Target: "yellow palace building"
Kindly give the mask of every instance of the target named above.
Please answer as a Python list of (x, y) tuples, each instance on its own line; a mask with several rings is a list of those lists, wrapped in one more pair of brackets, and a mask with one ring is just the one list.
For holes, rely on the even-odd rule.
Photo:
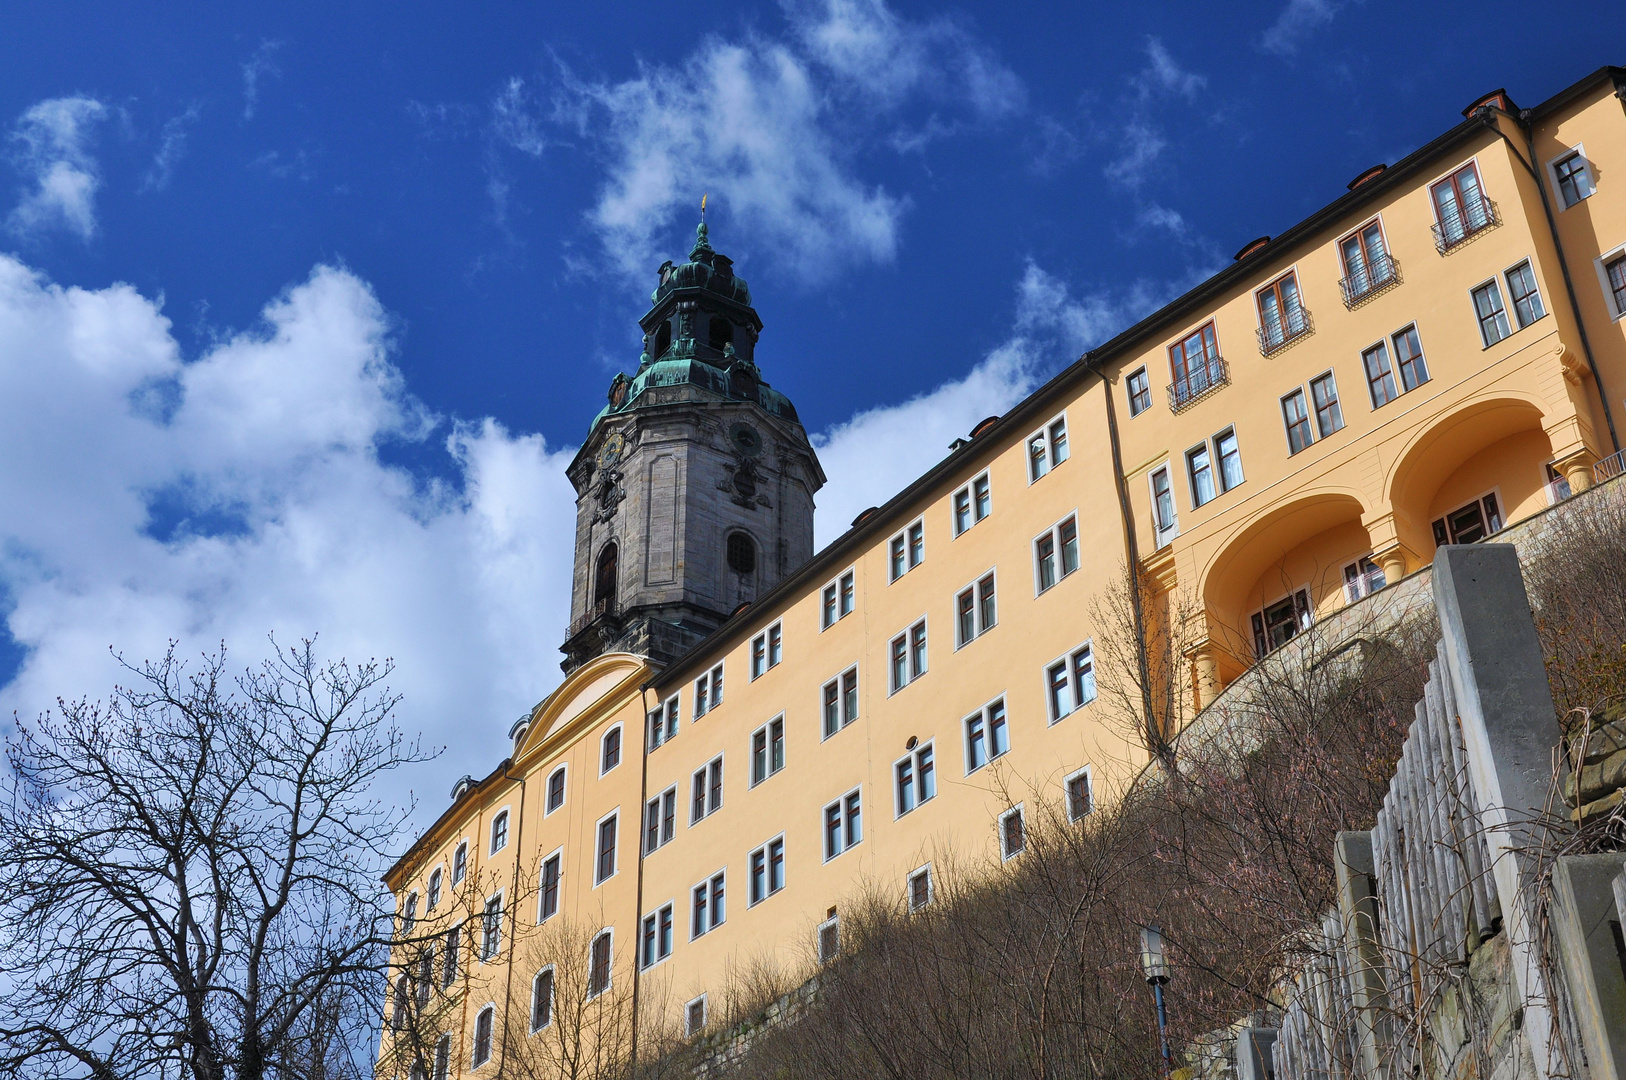
[(1001, 417), (983, 422), (939, 464), (820, 552), (812, 551), (812, 503), (824, 477), (792, 404), (764, 381), (753, 354), (762, 327), (747, 287), (701, 229), (689, 261), (660, 267), (638, 374), (618, 377), (569, 473), (579, 494), (573, 601), (563, 684), (514, 726), (512, 754), (483, 779), (459, 780), (448, 808), (387, 875), (412, 943), (399, 949), (380, 1070), (443, 1076), (494, 1075), (501, 1060), (575, 1062), (715, 1029), (740, 982), (769, 967), (806, 973), (839, 945), (841, 908), (866, 892), (929, 905), (936, 873), (1021, 857), (1028, 817), (1041, 802), (1077, 818), (1143, 767), (1148, 753), (1096, 695), (1100, 611), (1136, 565), (1154, 593), (1143, 626), (1180, 611), (1185, 719), (1259, 657), (1327, 615), (1429, 563), (1436, 545), (1476, 541), (1620, 469), (1626, 385), (1626, 68), (1603, 68), (1530, 110), (1498, 90), (1469, 106), (1464, 120), (1400, 162), (1361, 173), (1341, 196), (1282, 235), (1250, 242), (1224, 271), (1087, 354)]

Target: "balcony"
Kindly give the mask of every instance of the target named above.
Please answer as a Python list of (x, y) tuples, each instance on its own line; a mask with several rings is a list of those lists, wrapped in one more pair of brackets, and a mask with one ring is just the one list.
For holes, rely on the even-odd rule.
[(1216, 355), (1210, 358), (1205, 368), (1194, 369), (1186, 380), (1172, 384), (1167, 389), (1171, 411), (1178, 413), (1229, 384), (1228, 366), (1221, 356)]
[(599, 620), (614, 621), (619, 613), (614, 597), (610, 597), (595, 602), (580, 616), (571, 622), (567, 634), (566, 641), (572, 640)]
[(1313, 331), (1313, 322), (1310, 312), (1302, 307), (1289, 308), (1284, 318), (1274, 321), (1268, 321), (1256, 331), (1261, 354), (1267, 357), (1285, 349)]
[(1400, 283), (1401, 279), (1399, 266), (1391, 256), (1383, 255), (1371, 260), (1359, 270), (1340, 280), (1339, 284), (1346, 308), (1352, 310)]
[(1482, 197), (1465, 204), (1431, 227), (1438, 252), (1444, 255), (1500, 223), (1497, 208), (1494, 202)]
[(1594, 483), (1601, 483), (1619, 476), (1626, 471), (1626, 451), (1620, 451), (1605, 458), (1593, 465)]

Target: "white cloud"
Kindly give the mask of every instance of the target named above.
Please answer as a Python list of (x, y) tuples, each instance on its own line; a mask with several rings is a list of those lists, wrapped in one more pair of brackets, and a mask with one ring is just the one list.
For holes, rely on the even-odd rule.
[(978, 421), (991, 414), (1002, 414), (1055, 372), (1165, 299), (1177, 287), (1144, 283), (1075, 298), (1062, 281), (1030, 262), (1017, 286), (1016, 317), (1010, 338), (994, 349), (965, 376), (898, 404), (869, 409), (812, 437), (829, 482), (819, 494), (815, 528), (817, 546), (822, 547), (841, 535), (863, 509), (883, 504), (947, 455), (950, 441), (965, 436)]
[(1104, 168), (1104, 176), (1130, 189), (1137, 189), (1142, 185), (1168, 145), (1160, 126), (1153, 117), (1154, 108), (1166, 99), (1175, 98), (1194, 104), (1207, 84), (1206, 76), (1182, 67), (1157, 37), (1148, 37), (1146, 45), (1147, 65), (1129, 79), (1130, 96), (1126, 106), (1130, 115), (1120, 131), (1118, 151)]
[(1337, 0), (1290, 0), (1275, 22), (1263, 33), (1260, 44), (1265, 51), (1284, 57), (1296, 55), (1304, 40), (1316, 30), (1332, 21), (1341, 5)]
[(1186, 237), (1189, 232), (1189, 225), (1178, 211), (1155, 203), (1142, 207), (1137, 213), (1136, 222), (1145, 227), (1165, 230), (1177, 237)]
[(22, 113), (10, 136), (14, 147), (13, 161), (29, 185), (7, 219), (8, 226), (15, 235), (32, 238), (54, 227), (65, 228), (87, 241), (96, 233), (95, 196), (100, 184), (97, 162), (89, 151), (93, 127), (106, 117), (107, 107), (93, 98), (78, 96), (43, 100)]
[[(55, 286), (12, 258), (0, 256), (0, 461), (0, 591), (9, 630), (26, 651), (18, 676), (0, 690), (0, 715), (37, 713), (59, 696), (105, 695), (117, 677), (108, 646), (134, 659), (156, 656), (173, 635), (192, 656), (225, 638), (243, 664), (266, 650), (268, 630), (286, 642), (318, 630), (327, 655), (395, 657), (404, 724), (451, 748), (444, 760), (409, 777), (437, 814), (452, 777), (488, 769), (503, 753), (508, 723), (558, 683), (572, 553), (573, 493), (562, 469), (572, 450), (508, 432), (492, 420), (439, 428), (409, 394), (390, 358), (390, 320), (368, 287), (345, 270), (323, 266), (266, 306), (260, 327), (225, 338), (195, 360), (184, 359), (158, 304), (123, 284), (95, 291)], [(455, 483), (428, 482), (380, 462), (378, 448), (388, 442), (427, 439), (439, 430)]]
[(142, 180), (141, 191), (151, 190), (160, 191), (167, 187), (176, 166), (185, 153), (188, 128), (198, 120), (201, 114), (200, 105), (192, 104), (188, 109), (166, 121), (160, 132), (160, 143), (149, 169)]
[(1149, 98), (1159, 91), (1189, 100), (1195, 100), (1197, 96), (1207, 85), (1207, 77), (1179, 66), (1158, 37), (1149, 37), (1147, 42), (1148, 66), (1137, 78), (1143, 99)]
[[(862, 178), (853, 160), (859, 149), (878, 145), (913, 150), (957, 125), (936, 115), (914, 116), (913, 105), (938, 107), (974, 123), (1006, 114), (1022, 106), (1021, 82), (968, 33), (950, 20), (913, 21), (898, 16), (878, 0), (825, 0), (785, 5), (790, 31), (782, 41), (747, 35), (741, 42), (710, 38), (679, 65), (642, 67), (637, 77), (618, 83), (584, 81), (566, 73), (553, 112), (555, 122), (569, 122), (607, 158), (610, 172), (588, 217), (616, 271), (641, 280), (655, 268), (671, 227), (691, 224), (701, 193), (710, 192), (734, 223), (757, 240), (760, 248), (799, 272), (820, 276), (846, 261), (887, 262), (896, 252), (909, 199)], [(496, 119), (511, 126), (511, 114)]]
[(283, 73), (271, 58), (283, 43), (279, 41), (268, 40), (263, 42), (250, 59), (241, 65), (244, 87), (244, 120), (252, 120), (258, 105), (262, 80), (278, 77)]

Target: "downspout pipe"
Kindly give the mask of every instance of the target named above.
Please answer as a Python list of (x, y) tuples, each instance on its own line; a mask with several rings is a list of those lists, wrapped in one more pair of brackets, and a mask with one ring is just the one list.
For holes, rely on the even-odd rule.
[(510, 1013), (513, 1000), (512, 985), (516, 957), (517, 935), (514, 929), (519, 921), (511, 900), (519, 896), (520, 884), (519, 879), (521, 863), (523, 859), (523, 832), (525, 821), (526, 797), (526, 777), (522, 774), (516, 777), (509, 772), (514, 760), (510, 757), (504, 761), (501, 776), (507, 780), (518, 780), (520, 788), (514, 846), (515, 862), (509, 896), (508, 910), (503, 913), (509, 920), (508, 947), (508, 969), (506, 974), (503, 1016), (502, 1051), (496, 1076), (502, 1077), (507, 1066), (510, 1026)]
[(1525, 133), (1527, 158), (1496, 121), (1498, 110), (1488, 105), (1478, 113), (1485, 124), (1507, 143), (1512, 154), (1526, 169), (1536, 186), (1557, 254), (1567, 295), (1576, 324), (1583, 353), (1599, 392), (1613, 451), (1619, 454), (1621, 447), (1610, 403), (1610, 396), (1605, 387), (1592, 349), (1570, 270), (1547, 191), (1547, 186), (1535, 165), (1536, 157), (1533, 128), (1529, 120), (1530, 110), (1522, 110), (1518, 115), (1508, 114)]
[(650, 714), (648, 695), (651, 684), (646, 682), (640, 689), (644, 728), (640, 735), (641, 763), (640, 797), (637, 809), (635, 835), (637, 858), (635, 902), (635, 916), (632, 929), (633, 957), (631, 1008), (631, 1030), (629, 1052), (630, 1072), (636, 1072), (640, 1023), (639, 1006), (641, 983), (641, 959), (639, 952), (642, 941), (645, 854), (642, 849), (647, 810), (649, 743), (648, 719)]

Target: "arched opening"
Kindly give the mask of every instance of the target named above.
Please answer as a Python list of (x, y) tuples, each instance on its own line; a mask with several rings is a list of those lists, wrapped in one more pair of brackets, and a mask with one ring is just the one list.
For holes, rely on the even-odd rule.
[[(1364, 507), (1355, 496), (1341, 492), (1323, 492), (1295, 500), (1268, 513), (1231, 538), (1207, 569), (1202, 586), (1202, 600), (1209, 617), (1209, 631), (1219, 648), (1216, 659), (1222, 678), (1228, 681), (1258, 656), (1281, 645), (1324, 615), (1382, 583), (1370, 569), (1371, 540), (1362, 522)], [(1352, 584), (1347, 578), (1350, 566), (1356, 567)]]
[(746, 533), (736, 531), (729, 534), (726, 545), (726, 557), (729, 568), (739, 574), (747, 576), (755, 572), (757, 560), (756, 545)]
[(1435, 422), (1407, 449), (1391, 475), (1390, 496), (1401, 541), (1421, 563), (1428, 561), (1439, 543), (1473, 543), (1546, 506), (1547, 463), (1552, 459), (1552, 443), (1543, 426), (1543, 413), (1535, 404), (1515, 397), (1479, 401)]
[(653, 359), (659, 360), (670, 349), (672, 340), (672, 329), (669, 321), (662, 323), (656, 334), (653, 355)]
[(613, 541), (602, 550), (598, 560), (595, 576), (594, 601), (596, 607), (607, 610), (615, 610), (618, 580), (618, 547)]
[(731, 323), (724, 318), (714, 315), (710, 320), (709, 327), (709, 343), (711, 347), (720, 351), (734, 341), (734, 329)]

